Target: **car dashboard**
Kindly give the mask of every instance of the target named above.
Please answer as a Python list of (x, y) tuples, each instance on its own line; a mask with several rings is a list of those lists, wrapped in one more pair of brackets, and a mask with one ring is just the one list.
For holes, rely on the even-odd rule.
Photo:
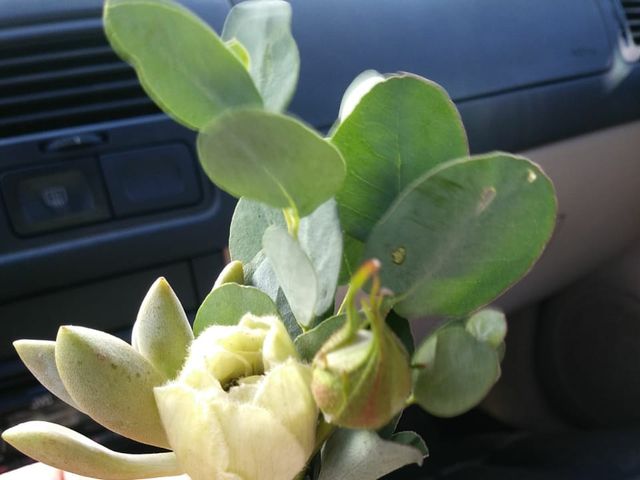
[[(640, 419), (640, 411), (629, 406), (640, 396), (632, 387), (617, 414), (598, 414), (618, 401), (615, 392), (640, 370), (640, 360), (632, 347), (622, 349), (623, 362), (636, 361), (622, 379), (611, 380), (611, 405), (584, 399), (600, 388), (565, 351), (588, 357), (597, 334), (575, 334), (577, 324), (585, 332), (597, 331), (602, 314), (613, 317), (606, 339), (620, 341), (638, 332), (640, 254), (636, 252), (640, 223), (640, 0), (484, 0), (292, 0), (293, 32), (301, 53), (300, 82), (289, 112), (325, 133), (336, 119), (343, 92), (356, 75), (370, 68), (386, 73), (408, 71), (443, 84), (460, 110), (473, 154), (502, 149), (523, 154), (542, 165), (556, 185), (559, 207), (557, 230), (541, 261), (522, 282), (496, 302), (511, 318), (503, 378), (483, 405), (482, 412), (509, 430), (555, 432), (575, 428), (617, 427)], [(140, 87), (134, 71), (113, 53), (102, 31), (101, 0), (30, 1), (0, 0), (0, 423), (0, 430), (27, 419), (46, 419), (67, 425), (100, 440), (108, 434), (43, 390), (18, 360), (10, 342), (20, 338), (53, 339), (59, 324), (76, 324), (106, 330), (128, 338), (141, 298), (155, 278), (165, 275), (190, 315), (194, 314), (225, 262), (225, 248), (234, 199), (211, 185), (197, 163), (194, 134), (159, 112)], [(186, 0), (182, 1), (219, 32), (233, 2), (226, 0)], [(5, 445), (0, 446), (0, 471), (14, 468), (27, 460)], [(425, 335), (432, 321), (414, 323), (416, 336)], [(605, 367), (616, 369), (613, 359)]]

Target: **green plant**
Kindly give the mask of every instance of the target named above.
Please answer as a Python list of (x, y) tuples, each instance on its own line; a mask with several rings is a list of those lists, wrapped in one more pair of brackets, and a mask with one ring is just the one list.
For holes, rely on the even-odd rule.
[[(464, 128), (454, 104), (439, 85), (411, 74), (382, 75), (369, 70), (357, 78), (345, 93), (338, 119), (327, 139), (290, 115), (283, 114), (297, 82), (299, 57), (290, 29), (291, 8), (282, 0), (249, 0), (233, 7), (220, 37), (186, 9), (168, 0), (107, 0), (105, 7), (106, 32), (115, 50), (135, 67), (143, 87), (162, 109), (179, 123), (198, 131), (197, 151), (205, 172), (222, 189), (239, 198), (231, 225), (229, 247), (232, 258), (198, 311), (192, 330), (176, 297), (164, 279), (156, 282), (143, 302), (133, 330), (131, 345), (104, 333), (78, 327), (61, 327), (56, 341), (18, 341), (15, 348), (34, 375), (56, 395), (114, 431), (142, 442), (176, 451), (137, 457), (111, 452), (62, 427), (32, 421), (5, 431), (2, 437), (31, 456), (64, 469), (105, 478), (139, 478), (186, 471), (193, 478), (266, 478), (375, 479), (410, 462), (421, 463), (427, 448), (416, 433), (394, 431), (403, 408), (414, 402), (435, 415), (454, 416), (474, 407), (498, 379), (506, 329), (504, 315), (485, 306), (528, 271), (542, 251), (553, 230), (556, 208), (553, 186), (538, 166), (523, 158), (500, 152), (470, 157)], [(448, 320), (415, 349), (407, 318), (436, 315)], [(339, 284), (348, 285), (343, 303), (334, 309)]]

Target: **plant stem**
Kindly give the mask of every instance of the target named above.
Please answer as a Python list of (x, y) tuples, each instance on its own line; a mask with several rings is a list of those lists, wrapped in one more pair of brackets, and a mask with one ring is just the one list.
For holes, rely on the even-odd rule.
[(299, 215), (295, 207), (284, 208), (283, 211), (284, 217), (286, 222), (289, 234), (297, 240), (300, 221)]

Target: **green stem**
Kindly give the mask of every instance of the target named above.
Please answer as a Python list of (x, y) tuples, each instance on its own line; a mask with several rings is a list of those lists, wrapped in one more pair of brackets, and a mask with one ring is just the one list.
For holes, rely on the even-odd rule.
[(341, 305), (338, 314), (342, 313), (346, 310), (349, 329), (354, 334), (359, 327), (359, 317), (356, 305), (356, 299), (358, 294), (362, 289), (366, 283), (371, 277), (375, 277), (380, 268), (380, 262), (374, 258), (363, 263), (351, 278), (346, 296)]
[(284, 208), (283, 211), (284, 217), (286, 222), (289, 234), (294, 238), (297, 239), (299, 230), (300, 218), (296, 208), (294, 207)]

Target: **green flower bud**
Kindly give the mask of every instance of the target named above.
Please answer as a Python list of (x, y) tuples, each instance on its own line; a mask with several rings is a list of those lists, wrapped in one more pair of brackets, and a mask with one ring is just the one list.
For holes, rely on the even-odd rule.
[(328, 422), (347, 428), (370, 429), (377, 429), (385, 425), (399, 412), (404, 408), (411, 391), (411, 377), (408, 354), (398, 338), (386, 325), (382, 324), (378, 332), (360, 329), (350, 340), (346, 329), (338, 331), (318, 352), (313, 362), (312, 392), (317, 403)]
[(192, 480), (224, 478), (243, 478), (255, 480), (290, 480), (303, 469), (314, 448), (318, 410), (310, 391), (311, 369), (299, 361), (294, 346), (281, 321), (273, 316), (257, 317), (247, 313), (236, 326), (213, 325), (202, 332), (192, 344), (183, 369), (176, 380), (155, 389), (156, 400), (169, 442), (183, 468)]

